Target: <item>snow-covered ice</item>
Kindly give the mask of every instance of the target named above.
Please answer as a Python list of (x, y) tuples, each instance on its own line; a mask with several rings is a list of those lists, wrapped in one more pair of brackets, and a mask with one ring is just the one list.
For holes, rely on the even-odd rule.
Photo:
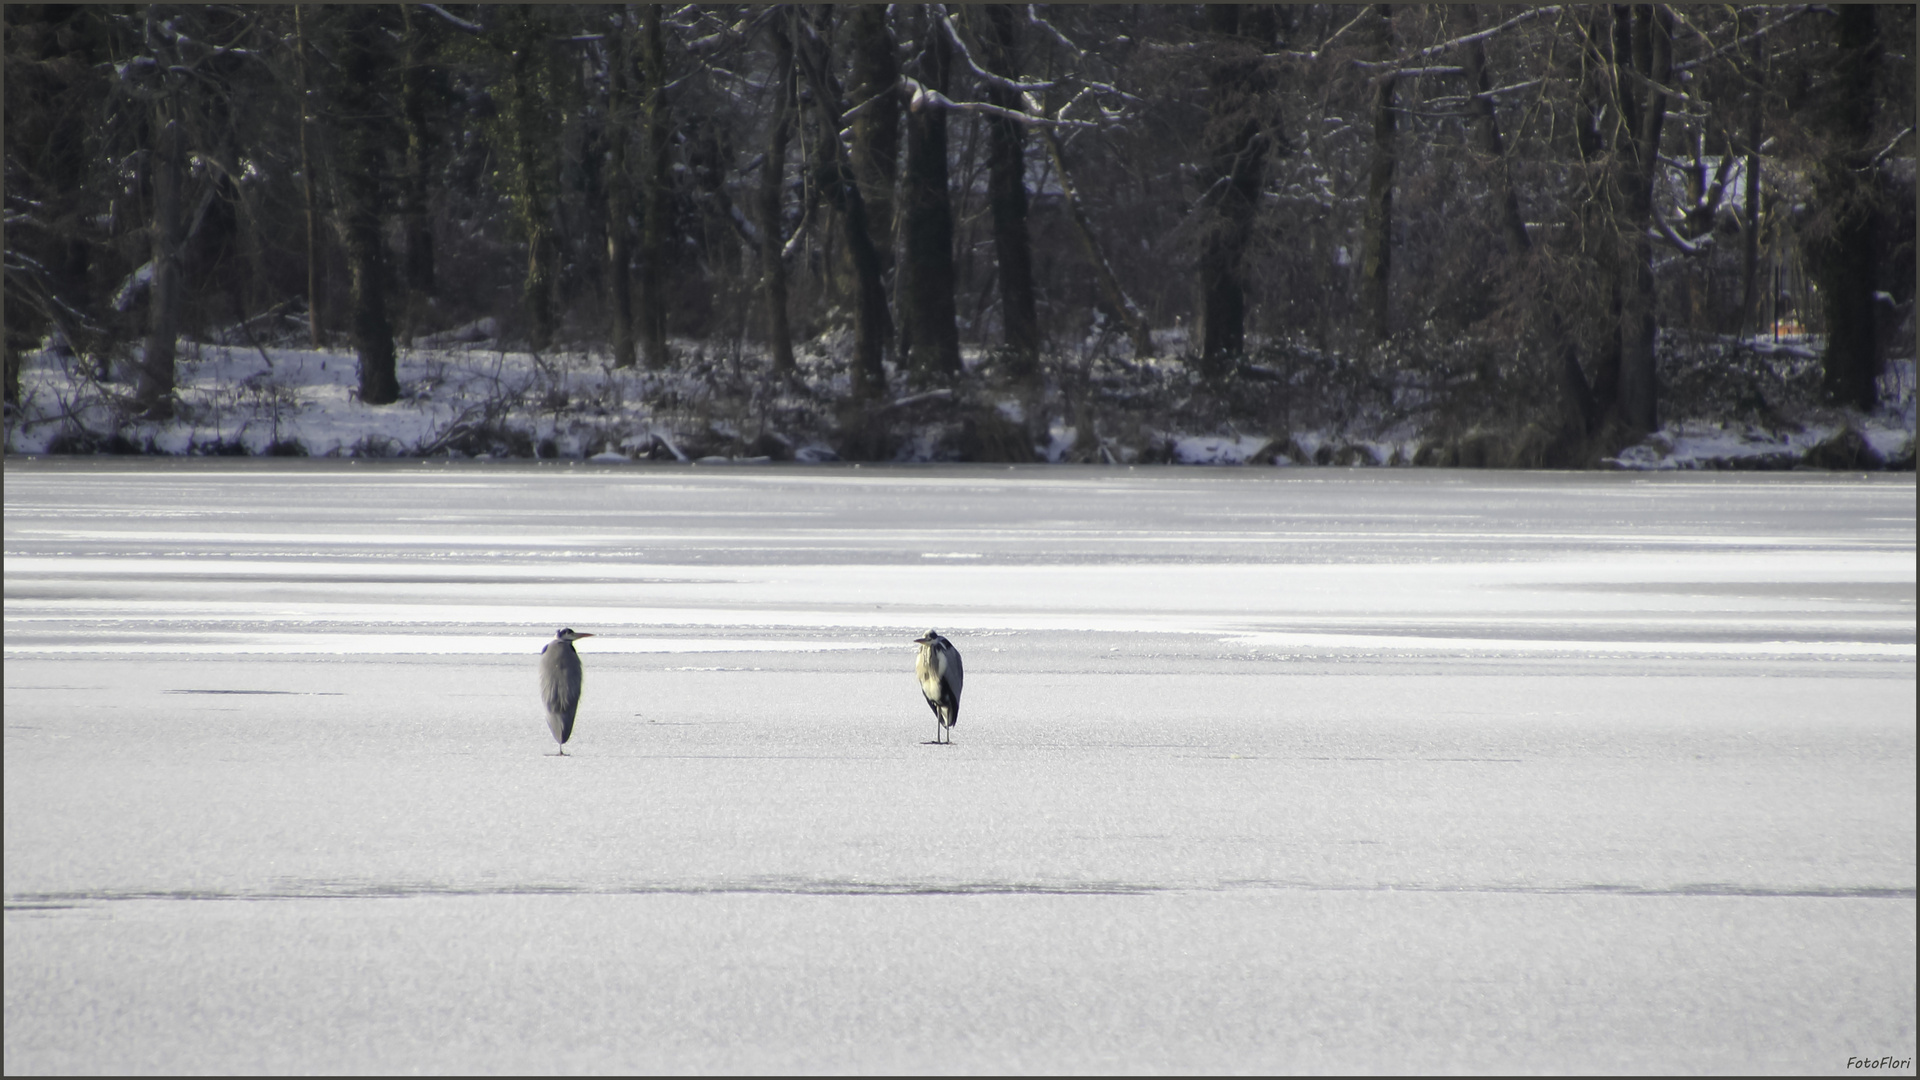
[[(957, 467), (721, 469), (647, 465), (9, 460), (5, 478), (5, 1066), (7, 1071), (1842, 1071), (1849, 1056), (1913, 1056), (1915, 996), (1915, 488), (1911, 477)], [(537, 650), (562, 625), (585, 631), (586, 693), (569, 758), (556, 758), (535, 696)], [(939, 747), (912, 673), (913, 637), (933, 626), (956, 640), (969, 675), (954, 747)]]

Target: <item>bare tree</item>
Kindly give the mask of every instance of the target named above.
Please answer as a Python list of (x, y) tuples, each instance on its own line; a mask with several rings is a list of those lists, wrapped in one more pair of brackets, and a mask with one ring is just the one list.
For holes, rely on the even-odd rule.
[(431, 300), (437, 293), (432, 221), (429, 210), (430, 186), (437, 135), (428, 113), (434, 73), (433, 55), (442, 24), (417, 10), (416, 5), (401, 5), (405, 21), (401, 86), (401, 118), (405, 129), (406, 148), (401, 210), (405, 237), (405, 278), (412, 307)]
[(767, 333), (773, 371), (788, 375), (796, 370), (788, 312), (788, 287), (784, 255), (782, 194), (785, 184), (787, 155), (795, 119), (795, 69), (792, 45), (782, 20), (774, 19), (767, 22), (767, 33), (774, 49), (775, 102), (758, 194), (762, 280), (767, 319)]
[[(1360, 279), (1361, 305), (1369, 333), (1376, 339), (1384, 339), (1390, 334), (1390, 296), (1394, 181), (1398, 155), (1398, 123), (1394, 98), (1399, 79), (1399, 72), (1391, 69), (1375, 74), (1370, 87), (1373, 146), (1368, 172), (1362, 234)], [(1371, 32), (1377, 52), (1384, 58), (1391, 52), (1392, 5), (1379, 3), (1374, 9)]]
[(360, 400), (371, 405), (391, 404), (399, 398), (395, 347), (387, 302), (390, 274), (383, 227), (385, 195), (385, 149), (389, 139), (381, 97), (382, 71), (390, 69), (392, 58), (377, 47), (386, 37), (379, 6), (367, 5), (341, 8), (336, 53), (338, 64), (334, 98), (340, 158), (339, 185), (343, 226), (351, 273), (352, 339), (358, 356)]
[[(181, 295), (183, 222), (182, 191), (186, 152), (182, 97), (184, 77), (169, 68), (157, 78), (150, 102), (152, 131), (151, 180), (153, 195), (153, 217), (151, 229), (151, 282), (149, 296), (149, 330), (138, 373), (136, 398), (145, 416), (159, 418), (172, 416)], [(154, 8), (146, 8), (146, 44), (157, 53), (170, 52), (165, 41), (170, 29), (156, 24)]]
[(1813, 177), (1821, 214), (1808, 247), (1825, 310), (1828, 340), (1824, 358), (1824, 385), (1833, 400), (1865, 410), (1874, 407), (1881, 364), (1875, 327), (1874, 275), (1880, 244), (1872, 170), (1876, 70), (1885, 51), (1874, 5), (1846, 5), (1836, 8), (1834, 72), (1819, 107), (1829, 148), (1819, 159)]
[(918, 83), (907, 117), (907, 159), (902, 192), (905, 223), (902, 336), (907, 342), (906, 361), (920, 380), (950, 377), (961, 372), (954, 292), (952, 207), (948, 189), (947, 109), (927, 106), (928, 93), (946, 94), (951, 87), (952, 49), (941, 21), (945, 13), (939, 4), (922, 9), (914, 68)]
[(830, 47), (811, 20), (795, 12), (789, 31), (794, 41), (796, 58), (811, 90), (811, 98), (821, 120), (819, 142), (814, 153), (819, 189), (836, 211), (856, 277), (856, 332), (852, 379), (855, 400), (868, 403), (882, 395), (887, 387), (882, 352), (891, 332), (880, 260), (873, 241), (866, 204), (846, 149), (837, 134), (844, 126), (845, 105), (833, 69)]
[(308, 5), (296, 4), (294, 8), (295, 30), (295, 66), (300, 105), (299, 150), (305, 223), (305, 269), (310, 345), (317, 350), (322, 347), (325, 329), (325, 284), (320, 222), (321, 214), (318, 177), (318, 157), (312, 145), (314, 141), (313, 89), (304, 11)]
[[(989, 203), (993, 220), (997, 275), (1009, 374), (1024, 379), (1036, 376), (1041, 341), (1035, 303), (1024, 146), (1025, 125), (1007, 115), (991, 115), (985, 119), (989, 134)], [(1017, 78), (1018, 24), (1012, 5), (994, 4), (967, 9), (983, 48), (985, 63), (994, 74)], [(1014, 87), (998, 81), (984, 81), (982, 91), (987, 100), (1010, 112), (1021, 111), (1022, 103)]]
[(867, 208), (867, 216), (883, 274), (894, 271), (895, 200), (899, 160), (902, 100), (897, 92), (901, 73), (896, 41), (888, 22), (888, 6), (875, 4), (855, 4), (845, 9), (853, 109), (850, 156)]
[(666, 95), (668, 75), (660, 5), (649, 4), (642, 7), (641, 36), (641, 111), (647, 151), (641, 176), (642, 218), (639, 330), (641, 352), (648, 369), (665, 368), (670, 361), (666, 333), (668, 253), (670, 218), (670, 120)]
[(608, 45), (607, 131), (608, 163), (605, 179), (607, 219), (607, 251), (612, 363), (615, 368), (629, 368), (635, 365), (633, 293), (630, 269), (632, 260), (632, 177), (629, 163), (635, 105), (632, 99), (631, 13), (622, 7)]
[(1673, 13), (1663, 5), (1639, 5), (1615, 10), (1611, 38), (1602, 54), (1610, 69), (1617, 231), (1622, 249), (1619, 371), (1609, 415), (1631, 433), (1646, 433), (1658, 427), (1655, 349), (1658, 329), (1652, 243), (1648, 234), (1654, 223), (1654, 185), (1658, 172), (1660, 143), (1668, 109), (1668, 87), (1672, 74)]
[(1208, 69), (1208, 111), (1204, 156), (1199, 174), (1203, 187), (1198, 203), (1201, 237), (1198, 270), (1202, 343), (1198, 358), (1204, 371), (1218, 372), (1243, 353), (1247, 307), (1244, 261), (1273, 138), (1263, 99), (1272, 79), (1262, 49), (1274, 36), (1271, 9), (1209, 3), (1205, 10), (1214, 53)]

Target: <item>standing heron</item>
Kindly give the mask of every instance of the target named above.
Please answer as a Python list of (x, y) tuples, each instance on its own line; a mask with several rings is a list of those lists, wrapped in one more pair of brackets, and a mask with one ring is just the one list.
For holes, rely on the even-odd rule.
[(579, 633), (570, 628), (556, 630), (556, 639), (543, 647), (540, 664), (542, 698), (547, 710), (547, 724), (560, 747), (559, 756), (565, 756), (564, 745), (570, 738), (582, 692), (583, 668), (572, 642), (595, 635), (588, 633)]
[(937, 726), (935, 743), (951, 744), (950, 729), (956, 725), (963, 682), (963, 668), (960, 654), (951, 642), (931, 629), (926, 635), (915, 640), (919, 647), (916, 665), (916, 673), (923, 693), (936, 718)]

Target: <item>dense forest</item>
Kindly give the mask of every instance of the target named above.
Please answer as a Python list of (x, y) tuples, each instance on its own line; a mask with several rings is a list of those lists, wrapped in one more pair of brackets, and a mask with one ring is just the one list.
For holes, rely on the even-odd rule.
[[(531, 357), (534, 372), (592, 363), (629, 393), (588, 403), (553, 389), (529, 407), (681, 415), (680, 443), (774, 455), (815, 433), (845, 459), (897, 458), (917, 430), (932, 458), (1030, 461), (1052, 426), (1072, 429), (1071, 460), (1165, 460), (1168, 431), (1255, 433), (1263, 455), (1339, 461), (1339, 445), (1302, 446), (1294, 432), (1412, 425), (1418, 463), (1580, 467), (1601, 463), (1681, 417), (1775, 428), (1807, 414), (1869, 415), (1903, 399), (1911, 428), (1914, 274), (1915, 9), (1909, 5), (110, 5), (5, 5), (5, 357), (9, 424), (19, 414), (26, 357), (55, 358), (128, 430), (175, 417), (186, 342), (349, 351), (361, 408), (407, 400), (400, 357), (425, 344), (480, 340)], [(433, 445), (540, 453), (502, 405)], [(1855, 434), (1838, 464), (1880, 464)]]

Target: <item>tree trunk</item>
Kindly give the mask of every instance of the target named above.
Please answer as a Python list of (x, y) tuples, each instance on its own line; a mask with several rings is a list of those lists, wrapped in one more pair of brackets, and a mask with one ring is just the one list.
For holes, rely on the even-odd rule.
[[(1486, 94), (1492, 87), (1482, 43), (1477, 40), (1467, 46), (1465, 61), (1466, 77), (1471, 94), (1470, 105), (1481, 140), (1481, 150), (1489, 161), (1500, 206), (1500, 227), (1511, 260), (1517, 262), (1530, 256), (1534, 246), (1526, 229), (1500, 127), (1494, 100)], [(1597, 419), (1593, 393), (1578, 359), (1579, 347), (1567, 331), (1559, 303), (1551, 297), (1544, 301), (1549, 344), (1558, 354), (1562, 446), (1570, 459), (1578, 456), (1573, 451), (1592, 435)], [(1477, 31), (1480, 21), (1477, 5), (1466, 7), (1468, 28)]]
[(901, 101), (897, 91), (900, 73), (895, 40), (888, 25), (887, 4), (853, 4), (846, 12), (854, 103), (867, 103), (852, 123), (852, 164), (861, 187), (876, 251), (884, 274), (894, 270), (895, 196), (900, 137)]
[(294, 6), (296, 34), (296, 68), (300, 98), (300, 148), (306, 232), (306, 272), (310, 345), (317, 351), (322, 347), (324, 332), (324, 262), (321, 249), (320, 213), (315, 172), (317, 165), (310, 148), (312, 123), (310, 76), (302, 4)]
[(1744, 183), (1745, 219), (1742, 240), (1742, 294), (1738, 329), (1742, 334), (1755, 332), (1759, 313), (1761, 206), (1760, 178), (1762, 165), (1758, 147), (1761, 138), (1763, 106), (1755, 94), (1748, 128)]
[[(1501, 230), (1510, 255), (1516, 259), (1531, 251), (1532, 246), (1512, 179), (1511, 163), (1506, 152), (1494, 100), (1488, 93), (1492, 86), (1482, 42), (1476, 39), (1467, 47), (1465, 59), (1466, 77), (1472, 96), (1469, 101), (1481, 138), (1481, 149), (1491, 163), (1501, 210)], [(1479, 30), (1479, 22), (1477, 5), (1466, 5), (1469, 30)]]
[(777, 374), (790, 374), (796, 370), (788, 314), (788, 290), (784, 258), (782, 198), (785, 181), (785, 166), (794, 120), (794, 68), (792, 44), (776, 20), (768, 24), (775, 51), (774, 76), (780, 85), (775, 98), (775, 117), (770, 127), (767, 152), (758, 193), (758, 206), (761, 229), (762, 282), (767, 314), (767, 333), (772, 369)]
[[(923, 381), (956, 376), (961, 370), (954, 292), (953, 228), (947, 165), (947, 111), (930, 106), (910, 109), (907, 119), (907, 157), (903, 195), (905, 206), (905, 292), (907, 307), (903, 320), (910, 328), (909, 368)], [(943, 31), (932, 24), (939, 14), (927, 14), (918, 74), (925, 87), (944, 94), (949, 88), (952, 50)]]
[(843, 127), (841, 91), (831, 74), (831, 59), (827, 45), (816, 30), (794, 14), (796, 56), (812, 90), (812, 99), (822, 122), (816, 157), (819, 187), (836, 211), (856, 277), (856, 336), (851, 378), (854, 399), (870, 404), (887, 391), (882, 351), (892, 329), (887, 307), (881, 264), (873, 243), (865, 202), (851, 164), (836, 134)]
[[(1024, 125), (1007, 117), (987, 117), (989, 140), (989, 174), (988, 195), (994, 226), (996, 262), (1009, 375), (1020, 380), (1037, 376), (1040, 339), (1036, 310), (1028, 216), (1028, 195), (1025, 183)], [(1011, 5), (996, 4), (973, 10), (985, 14), (983, 33), (979, 34), (989, 69), (1008, 78), (1016, 77), (1016, 20)], [(1005, 87), (989, 84), (984, 89), (989, 102), (1014, 111), (1024, 111), (1018, 95)]]
[(515, 211), (528, 251), (522, 290), (529, 348), (538, 353), (550, 347), (556, 327), (554, 304), (555, 255), (552, 231), (552, 188), (551, 119), (540, 83), (541, 58), (537, 52), (546, 46), (540, 23), (518, 8), (521, 17), (503, 21), (497, 46), (507, 53), (507, 105)]
[(1266, 75), (1260, 48), (1243, 36), (1242, 7), (1230, 4), (1208, 4), (1206, 17), (1220, 53), (1211, 65), (1206, 135), (1207, 159), (1200, 175), (1206, 186), (1199, 205), (1203, 218), (1199, 272), (1202, 342), (1199, 360), (1203, 371), (1217, 375), (1244, 352), (1246, 304), (1243, 261), (1250, 239), (1270, 136), (1262, 127), (1259, 102)]
[(1368, 174), (1368, 185), (1364, 216), (1360, 283), (1362, 311), (1370, 334), (1375, 340), (1385, 340), (1390, 334), (1390, 304), (1392, 202), (1397, 156), (1397, 124), (1393, 102), (1397, 79), (1389, 73), (1374, 80), (1371, 109), (1373, 118), (1374, 146)]
[(1884, 53), (1873, 5), (1845, 5), (1837, 8), (1838, 62), (1821, 111), (1833, 145), (1815, 167), (1814, 189), (1822, 226), (1808, 246), (1809, 266), (1820, 290), (1826, 322), (1827, 344), (1824, 356), (1824, 388), (1833, 401), (1869, 412), (1876, 403), (1880, 360), (1875, 329), (1873, 289), (1880, 241), (1875, 213), (1870, 141), (1874, 106), (1874, 72)]
[(416, 5), (402, 5), (406, 26), (406, 63), (401, 85), (402, 113), (407, 139), (405, 200), (403, 209), (406, 241), (406, 281), (411, 300), (417, 305), (436, 295), (436, 271), (428, 193), (434, 133), (426, 114), (433, 40), (430, 19), (416, 10)]
[(346, 8), (345, 24), (337, 55), (340, 63), (339, 124), (343, 171), (337, 182), (344, 199), (343, 214), (351, 274), (352, 334), (359, 365), (360, 399), (367, 405), (395, 403), (399, 395), (393, 337), (386, 301), (389, 285), (382, 224), (382, 148), (376, 86), (381, 60), (372, 49), (383, 31), (378, 22), (379, 8), (370, 5)]
[(631, 177), (629, 172), (632, 108), (630, 84), (630, 28), (624, 13), (610, 48), (608, 102), (609, 164), (607, 178), (608, 282), (611, 323), (612, 364), (616, 368), (631, 368), (637, 363), (633, 333), (633, 298), (631, 276)]
[(1140, 309), (1124, 291), (1103, 252), (1076, 190), (1062, 144), (1051, 128), (1043, 128), (1040, 133), (1054, 167), (1073, 234), (1094, 275), (1099, 297), (1106, 312), (1126, 328), (1131, 338), (1136, 360), (1153, 355), (1150, 329)]
[(152, 274), (149, 290), (149, 330), (138, 375), (135, 397), (144, 416), (166, 419), (172, 415), (182, 267), (182, 193), (185, 150), (175, 94), (165, 89), (154, 98), (151, 177), (153, 206), (150, 247)]
[(651, 4), (642, 7), (642, 83), (643, 121), (648, 151), (642, 174), (642, 199), (643, 205), (639, 337), (644, 363), (650, 369), (662, 369), (670, 363), (666, 330), (667, 247), (669, 227), (669, 118), (665, 95), (666, 79), (664, 42), (659, 5)]
[(1615, 56), (1616, 93), (1621, 104), (1620, 141), (1616, 148), (1619, 218), (1617, 230), (1626, 254), (1621, 290), (1619, 383), (1609, 411), (1630, 434), (1646, 434), (1658, 428), (1655, 361), (1657, 321), (1652, 243), (1647, 233), (1653, 224), (1653, 189), (1659, 166), (1658, 152), (1667, 109), (1664, 87), (1672, 75), (1671, 40), (1673, 17), (1666, 7), (1640, 6), (1616, 9)]

